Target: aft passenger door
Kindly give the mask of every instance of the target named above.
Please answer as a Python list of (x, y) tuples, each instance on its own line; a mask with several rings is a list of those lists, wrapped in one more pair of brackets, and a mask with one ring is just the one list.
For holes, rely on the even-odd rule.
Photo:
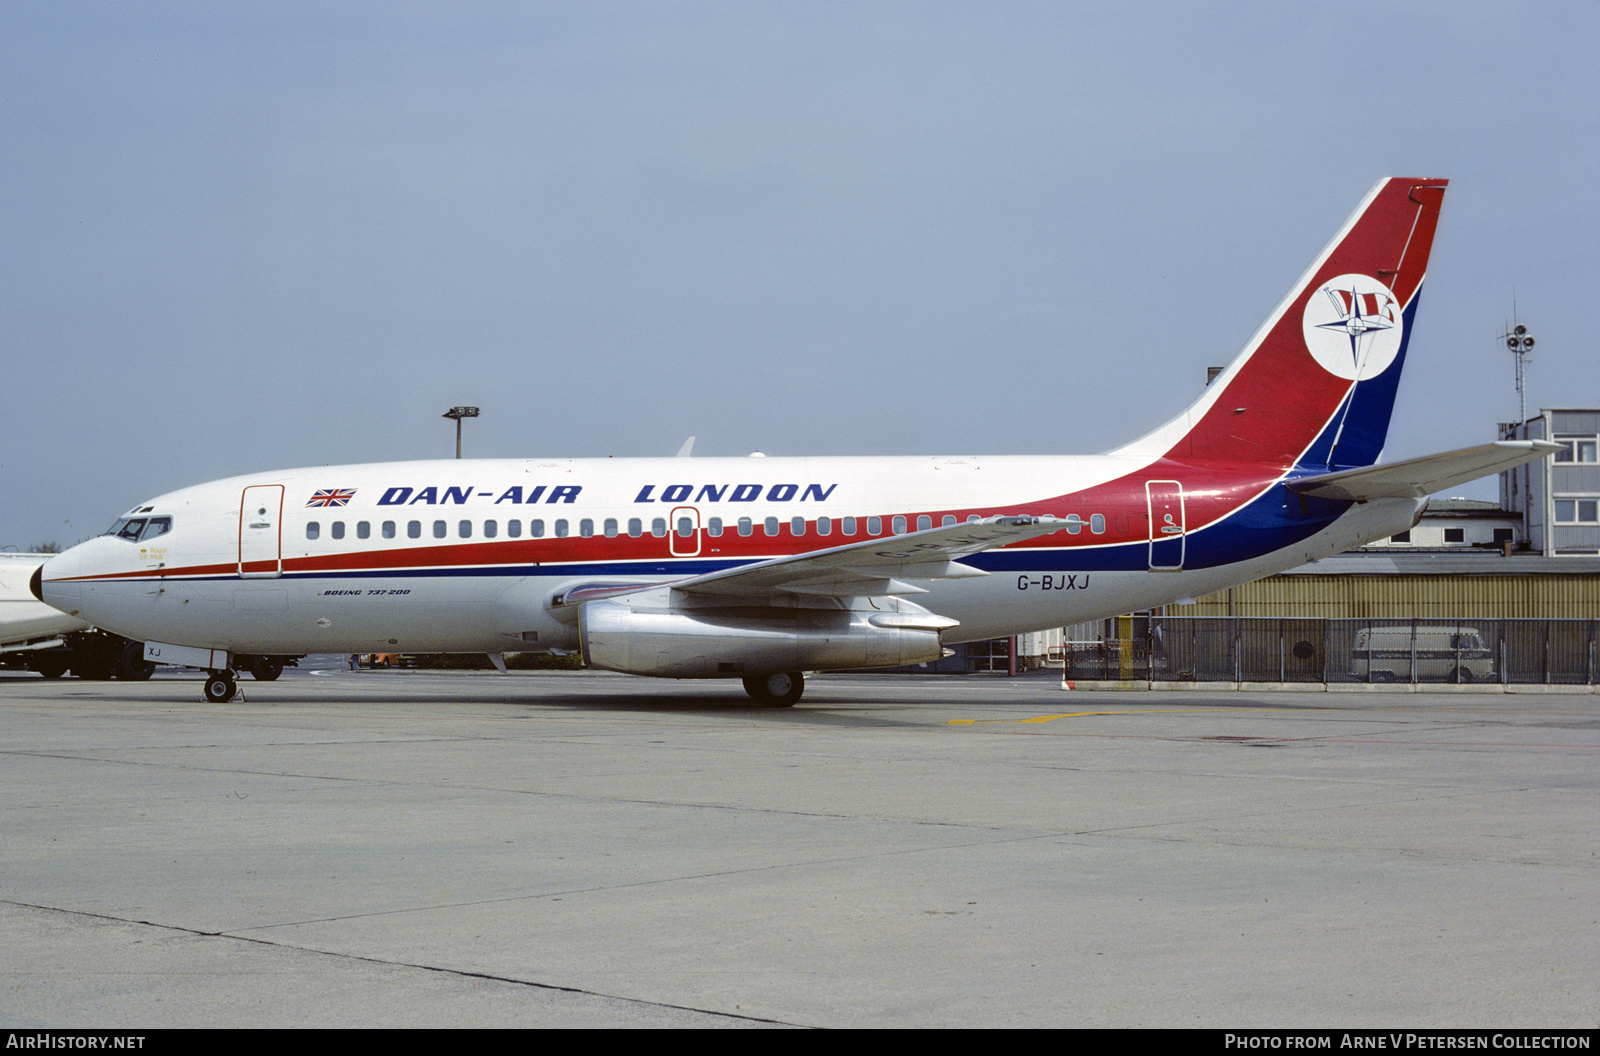
[(261, 485), (244, 488), (240, 506), (238, 564), (239, 576), (249, 578), (271, 578), (281, 575), (281, 526), (284, 496), (284, 485)]
[(1149, 521), (1149, 568), (1153, 571), (1178, 571), (1183, 569), (1185, 555), (1185, 528), (1184, 497), (1181, 482), (1166, 480), (1162, 481), (1147, 481), (1146, 486)]

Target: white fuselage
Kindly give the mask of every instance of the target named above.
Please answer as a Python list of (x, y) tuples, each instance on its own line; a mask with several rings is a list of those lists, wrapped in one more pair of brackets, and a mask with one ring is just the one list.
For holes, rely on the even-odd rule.
[[(1264, 576), (1410, 526), (1421, 501), (1391, 500), (1360, 505), (1306, 526), (1288, 545), (1239, 545), (1224, 562), (1155, 556), (1155, 544), (1226, 536), (1240, 509), (1272, 489), (1282, 469), (1248, 465), (1226, 475), (1213, 464), (1189, 481), (1179, 463), (1142, 464), (1124, 457), (724, 458), (437, 461), (315, 468), (248, 475), (176, 491), (137, 506), (119, 525), (170, 518), (161, 534), (99, 536), (51, 562), (44, 593), (49, 603), (134, 639), (251, 654), (375, 651), (495, 652), (577, 647), (577, 620), (558, 600), (576, 589), (680, 580), (710, 571), (997, 515), (1056, 516), (1070, 523), (1057, 533), (969, 559), (984, 575), (911, 581), (903, 600), (959, 623), (942, 636), (949, 643), (1057, 626), (1143, 609)], [(1181, 531), (1163, 537), (1147, 481), (1178, 485)], [(828, 604), (879, 609), (895, 599), (861, 597)], [(818, 604), (800, 594), (779, 604)]]

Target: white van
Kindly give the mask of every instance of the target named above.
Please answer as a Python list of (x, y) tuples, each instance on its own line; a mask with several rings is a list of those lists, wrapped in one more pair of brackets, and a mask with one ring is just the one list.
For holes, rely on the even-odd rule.
[[(1493, 654), (1477, 628), (1466, 626), (1415, 626), (1415, 680), (1421, 682), (1457, 682), (1492, 681), (1494, 677)], [(1362, 681), (1385, 682), (1412, 680), (1413, 628), (1408, 625), (1364, 629), (1357, 632), (1352, 653), (1351, 676)]]

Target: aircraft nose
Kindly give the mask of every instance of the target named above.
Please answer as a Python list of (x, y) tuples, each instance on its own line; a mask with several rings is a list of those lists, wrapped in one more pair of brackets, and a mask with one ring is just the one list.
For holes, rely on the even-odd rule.
[(60, 582), (76, 575), (81, 565), (81, 558), (74, 548), (65, 553), (53, 556), (41, 564), (30, 578), (29, 586), (32, 594), (41, 601), (63, 611), (71, 612), (77, 608), (79, 602), (77, 584), (73, 582)]

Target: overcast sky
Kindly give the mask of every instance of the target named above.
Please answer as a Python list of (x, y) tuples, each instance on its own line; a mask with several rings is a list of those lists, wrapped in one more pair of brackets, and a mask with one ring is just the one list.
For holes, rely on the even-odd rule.
[(1517, 413), (1513, 360), (1500, 341), (1514, 304), (1539, 341), (1530, 368), (1528, 406), (1600, 406), (1595, 346), (1583, 329), (1600, 275), (1600, 5), (1592, 0), (1372, 4), (885, 2), (119, 2), (8, 0), (0, 6), (0, 547), (78, 542), (138, 501), (177, 487), (252, 470), (451, 455), (453, 403), (483, 408), (465, 430), (467, 456), (670, 455), (693, 433), (702, 455), (1098, 452), (1157, 426), (1198, 395), (1207, 367), (1228, 361), (1374, 182), (1387, 174), (1451, 178), (1386, 459), (1484, 442)]

